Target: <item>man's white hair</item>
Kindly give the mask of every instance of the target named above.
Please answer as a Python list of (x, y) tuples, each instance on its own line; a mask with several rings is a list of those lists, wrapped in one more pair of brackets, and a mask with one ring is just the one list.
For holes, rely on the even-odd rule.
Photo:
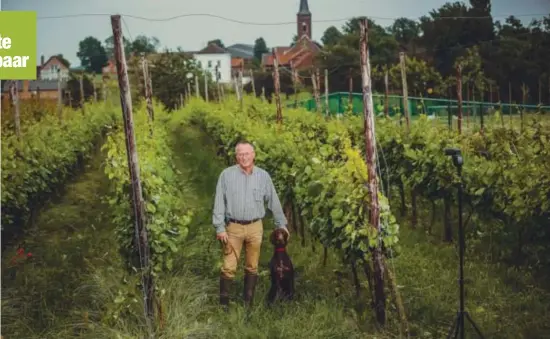
[(235, 151), (236, 153), (239, 146), (240, 145), (250, 145), (250, 146), (255, 153), (255, 149), (253, 144), (249, 142), (243, 141), (242, 142), (238, 142), (236, 146), (235, 147)]

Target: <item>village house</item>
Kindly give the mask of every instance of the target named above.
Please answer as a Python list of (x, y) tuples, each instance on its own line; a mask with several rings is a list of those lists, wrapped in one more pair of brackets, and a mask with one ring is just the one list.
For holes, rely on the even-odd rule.
[[(308, 69), (313, 65), (315, 57), (321, 50), (323, 46), (312, 40), (312, 17), (307, 0), (301, 0), (299, 10), (297, 14), (297, 42), (292, 46), (284, 46), (274, 47), (275, 54), (278, 62), (278, 66), (290, 70), (293, 68), (299, 70), (304, 70)], [(264, 70), (271, 70), (273, 66), (273, 57), (272, 52), (262, 54), (262, 66)]]
[[(37, 98), (39, 91), (40, 93), (40, 99), (53, 100), (57, 100), (58, 96), (58, 82), (51, 80), (17, 80), (18, 92), (18, 96), (19, 100), (27, 100)], [(2, 104), (6, 104), (6, 100), (8, 100), (9, 96), (9, 89), (10, 81), (3, 81), (2, 94)]]
[(210, 44), (203, 49), (197, 52), (192, 53), (200, 68), (212, 74), (212, 78), (216, 80), (216, 69), (218, 74), (220, 83), (231, 83), (231, 54), (225, 49), (215, 44)]
[(112, 78), (116, 77), (117, 72), (116, 71), (116, 65), (114, 60), (110, 59), (109, 61), (108, 59), (107, 65), (102, 68), (102, 74), (103, 78)]
[(41, 59), (41, 64), (39, 67), (39, 74), (38, 79), (43, 80), (57, 80), (59, 75), (63, 81), (68, 80), (70, 71), (68, 67), (61, 61), (61, 59), (56, 56), (52, 56), (44, 63), (44, 57), (42, 54)]

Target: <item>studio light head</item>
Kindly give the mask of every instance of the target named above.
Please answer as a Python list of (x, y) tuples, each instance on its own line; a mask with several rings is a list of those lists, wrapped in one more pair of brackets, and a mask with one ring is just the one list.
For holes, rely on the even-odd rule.
[(460, 149), (456, 148), (448, 148), (446, 149), (445, 150), (445, 155), (450, 156), (452, 156), (453, 164), (457, 167), (461, 167), (463, 163), (463, 158), (462, 158)]
[(461, 153), (460, 149), (456, 148), (448, 148), (446, 149), (445, 150), (445, 155), (450, 156), (457, 156), (461, 155)]

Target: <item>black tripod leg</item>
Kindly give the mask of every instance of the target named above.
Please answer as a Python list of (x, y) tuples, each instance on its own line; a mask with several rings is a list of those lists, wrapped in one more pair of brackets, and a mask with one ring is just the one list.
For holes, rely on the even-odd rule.
[(470, 316), (469, 313), (465, 312), (466, 318), (474, 328), (474, 329), (480, 338), (484, 338), (484, 337), (480, 330), (473, 320)]
[(460, 314), (458, 314), (447, 336), (447, 339), (451, 339), (453, 332), (454, 334), (453, 338), (456, 338), (458, 334), (458, 330), (459, 326), (458, 327), (460, 316)]

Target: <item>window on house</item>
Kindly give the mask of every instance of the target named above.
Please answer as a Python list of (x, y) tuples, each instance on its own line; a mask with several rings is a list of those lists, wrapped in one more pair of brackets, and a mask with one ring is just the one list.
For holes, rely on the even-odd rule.
[(208, 68), (211, 68), (212, 66), (212, 62), (210, 59), (208, 62)]
[(221, 67), (221, 61), (219, 60), (217, 60), (217, 66), (220, 67)]

